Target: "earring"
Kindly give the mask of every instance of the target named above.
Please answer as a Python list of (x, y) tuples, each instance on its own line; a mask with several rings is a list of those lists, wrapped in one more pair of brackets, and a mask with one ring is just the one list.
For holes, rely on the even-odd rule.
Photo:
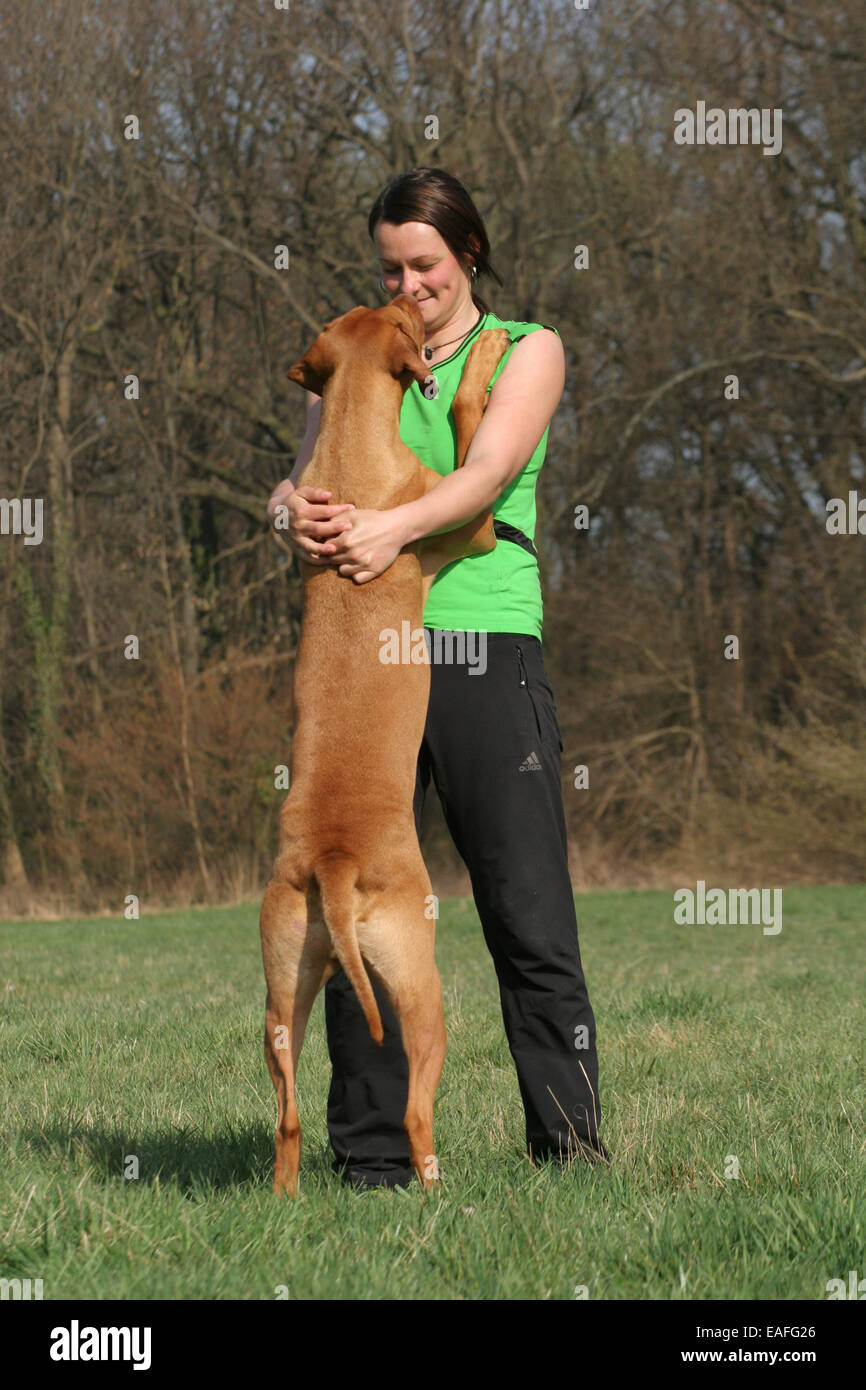
[(380, 275), (378, 282), (380, 289), (383, 293), (387, 293), (385, 286), (383, 282), (383, 279)]
[(478, 270), (477, 272), (477, 267), (474, 263), (471, 268), (471, 277), (473, 282), (477, 276)]

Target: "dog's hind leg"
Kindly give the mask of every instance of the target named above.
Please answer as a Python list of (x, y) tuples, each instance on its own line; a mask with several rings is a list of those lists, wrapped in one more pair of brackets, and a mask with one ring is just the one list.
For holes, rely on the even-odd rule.
[(382, 985), (398, 1019), (409, 1071), (408, 1101), (404, 1119), (412, 1164), (423, 1186), (429, 1190), (440, 1176), (433, 1135), (433, 1106), (446, 1051), (446, 1034), (440, 977), (435, 962), (434, 945), (435, 922), (424, 917), (424, 903), (430, 892), (429, 882), (398, 890), (369, 919), (358, 924), (359, 942), (369, 970)]
[(409, 1143), (412, 1163), (424, 1187), (429, 1190), (440, 1177), (439, 1165), (434, 1146), (433, 1123), (434, 1098), (441, 1076), (446, 1049), (446, 1035), (440, 977), (432, 959), (425, 975), (419, 970), (396, 992), (393, 1006), (400, 1022), (402, 1039), (409, 1066), (409, 1084), (407, 1108), (404, 1121)]
[(265, 1056), (278, 1100), (278, 1113), (273, 1192), (297, 1196), (301, 1145), (301, 1134), (295, 1096), (297, 1068), (309, 1015), (318, 992), (339, 966), (333, 958), (332, 946), (324, 921), (309, 921), (306, 896), (288, 883), (270, 882), (261, 909), (260, 929), (267, 990), (265, 1034)]

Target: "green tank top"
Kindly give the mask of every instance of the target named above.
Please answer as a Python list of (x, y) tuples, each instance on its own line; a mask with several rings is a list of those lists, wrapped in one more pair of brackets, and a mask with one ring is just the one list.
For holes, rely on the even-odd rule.
[[(543, 607), (537, 558), (515, 542), (500, 538), (490, 554), (459, 559), (444, 567), (435, 578), (423, 613), (426, 627), (470, 631), (527, 633), (542, 638)], [(548, 325), (501, 319), (489, 312), (452, 356), (430, 367), (439, 384), (438, 396), (428, 400), (416, 381), (406, 390), (401, 408), (400, 437), (424, 464), (444, 476), (455, 470), (457, 441), (456, 428), (451, 408), (469, 351), (478, 334), (487, 329), (504, 328), (509, 332), (510, 344), (492, 376), (488, 392), (500, 374), (518, 340)], [(535, 493), (536, 481), (546, 453), (549, 425), (527, 463), (492, 504), (494, 519), (517, 527), (533, 542), (536, 522)]]

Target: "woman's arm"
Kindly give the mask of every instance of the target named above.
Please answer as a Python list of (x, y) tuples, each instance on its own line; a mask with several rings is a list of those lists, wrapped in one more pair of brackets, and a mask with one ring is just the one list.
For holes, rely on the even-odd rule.
[(306, 406), (306, 431), (296, 457), (295, 464), (289, 477), (278, 484), (269, 500), (267, 510), (269, 519), (273, 520), (277, 506), (285, 503), (296, 487), (298, 478), (312, 456), (315, 447), (321, 415), (321, 397), (305, 390)]
[(448, 475), (424, 497), (393, 510), (402, 513), (407, 532), (407, 542), (453, 529), (479, 514), (497, 498), (528, 462), (549, 424), (564, 389), (565, 365), (563, 345), (556, 334), (543, 331), (529, 335), (515, 346), (502, 373), (491, 389), (488, 405), (470, 445), (463, 468)]
[(306, 430), (290, 477), (279, 482), (270, 498), (267, 507), (268, 519), (273, 522), (277, 516), (277, 509), (283, 506), (289, 513), (288, 541), (297, 555), (311, 564), (327, 564), (335, 550), (334, 538), (344, 526), (342, 519), (347, 511), (353, 510), (352, 504), (330, 504), (331, 491), (305, 485), (298, 492), (297, 481), (313, 454), (320, 424), (322, 398), (314, 393), (306, 391), (307, 419)]
[(337, 553), (331, 558), (341, 574), (363, 582), (378, 575), (393, 562), (402, 547), (424, 536), (452, 530), (479, 514), (494, 501), (528, 462), (549, 424), (564, 389), (566, 358), (558, 335), (542, 329), (516, 344), (502, 373), (492, 387), (484, 415), (467, 452), (464, 467), (446, 476), (422, 498), (385, 511), (359, 510), (351, 515), (351, 525), (337, 541)]

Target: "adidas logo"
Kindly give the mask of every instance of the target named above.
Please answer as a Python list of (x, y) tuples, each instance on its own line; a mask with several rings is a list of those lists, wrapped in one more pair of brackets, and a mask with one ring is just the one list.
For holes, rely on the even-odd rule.
[(542, 765), (534, 750), (519, 767), (520, 772), (526, 771), (543, 770)]

